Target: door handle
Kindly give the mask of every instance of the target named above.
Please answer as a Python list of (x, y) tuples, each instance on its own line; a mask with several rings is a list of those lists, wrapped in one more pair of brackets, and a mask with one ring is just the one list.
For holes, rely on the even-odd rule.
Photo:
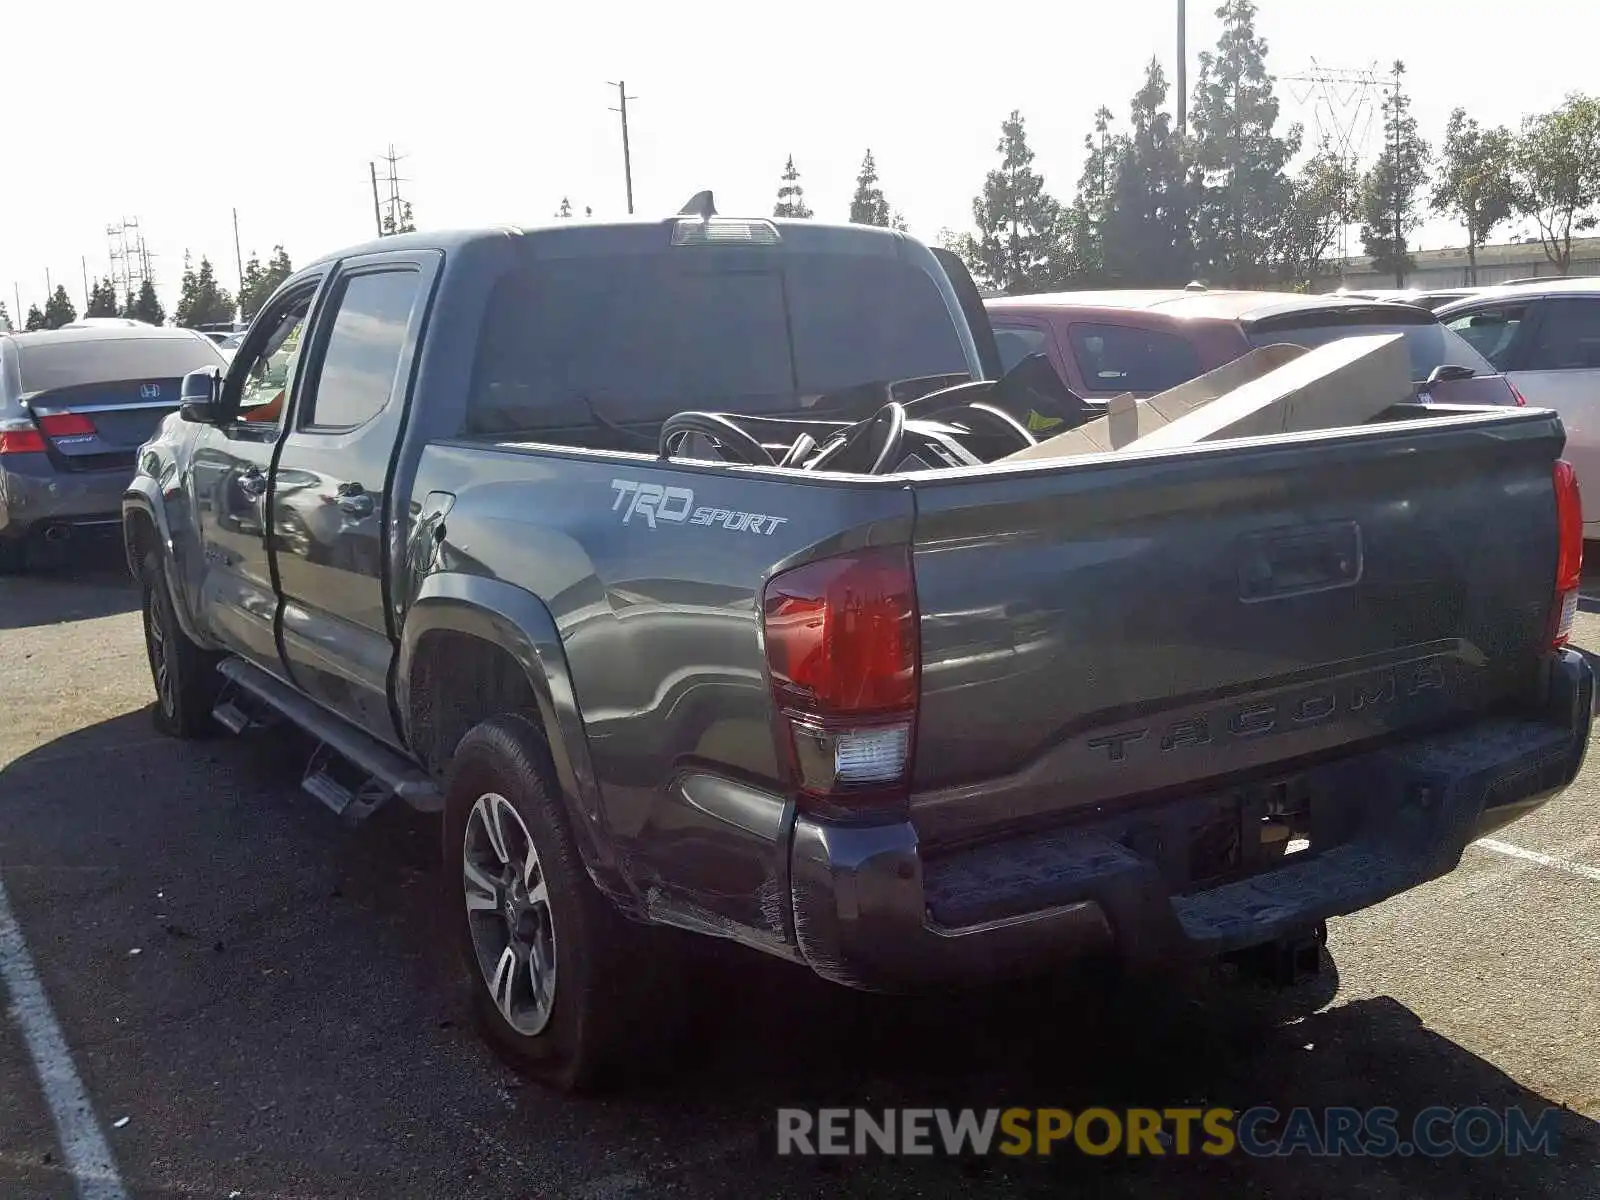
[(337, 505), (342, 512), (357, 517), (368, 517), (374, 510), (373, 497), (363, 489), (359, 483), (340, 484), (337, 490)]
[(247, 496), (253, 499), (261, 497), (267, 489), (267, 478), (258, 470), (252, 469), (238, 477), (237, 484), (240, 490)]

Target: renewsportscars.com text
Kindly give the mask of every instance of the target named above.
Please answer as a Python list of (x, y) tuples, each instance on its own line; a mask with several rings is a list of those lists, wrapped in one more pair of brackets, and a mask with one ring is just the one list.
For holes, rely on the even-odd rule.
[(1276, 1108), (1260, 1106), (1242, 1110), (1223, 1108), (1040, 1108), (976, 1109), (914, 1108), (871, 1110), (856, 1108), (778, 1109), (775, 1146), (778, 1155), (810, 1157), (886, 1155), (945, 1156), (1048, 1156), (1058, 1152), (1103, 1156), (1222, 1156), (1242, 1153), (1254, 1157), (1410, 1157), (1555, 1155), (1557, 1110), (1547, 1109), (1533, 1116), (1521, 1109), (1428, 1107), (1406, 1121), (1395, 1108)]

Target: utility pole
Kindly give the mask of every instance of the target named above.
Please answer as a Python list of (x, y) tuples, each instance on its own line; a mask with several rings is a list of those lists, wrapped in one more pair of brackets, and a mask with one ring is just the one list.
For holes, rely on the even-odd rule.
[(20, 287), (17, 281), (14, 280), (13, 284), (14, 302), (16, 309), (13, 319), (13, 328), (22, 328), (25, 321), (25, 317), (21, 307), (20, 294)]
[(90, 296), (87, 272), (86, 260), (86, 256), (81, 256), (80, 260), (81, 262), (84, 292), (84, 300), (85, 316), (90, 303)]
[(1177, 0), (1177, 50), (1176, 73), (1176, 124), (1179, 135), (1184, 135), (1186, 131), (1186, 106), (1187, 102), (1186, 11), (1185, 0)]
[(375, 228), (379, 237), (383, 237), (383, 227), (380, 206), (375, 162), (369, 161), (369, 167), (371, 175), (371, 181), (375, 222)]
[(244, 290), (244, 280), (237, 211), (235, 206), (232, 211), (238, 281), (238, 292), (241, 320), (243, 316)]
[(1394, 85), (1392, 119), (1394, 142), (1392, 150), (1392, 163), (1394, 190), (1394, 215), (1393, 248), (1395, 272), (1395, 285), (1398, 290), (1405, 286), (1402, 193), (1401, 131), (1402, 103), (1401, 78), (1405, 69), (1403, 62), (1397, 59), (1393, 65)]
[(638, 99), (627, 95), (624, 81), (608, 84), (617, 88), (619, 93), (620, 107), (610, 110), (620, 112), (627, 204), (627, 211), (631, 216), (634, 212), (631, 172), (631, 160), (627, 111), (627, 103), (629, 99)]

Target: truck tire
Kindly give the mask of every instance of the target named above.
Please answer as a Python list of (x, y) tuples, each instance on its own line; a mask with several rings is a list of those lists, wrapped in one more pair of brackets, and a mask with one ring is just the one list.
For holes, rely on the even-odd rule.
[(490, 1046), (517, 1071), (565, 1092), (593, 1091), (662, 1058), (675, 1044), (684, 1013), (684, 975), (669, 934), (629, 920), (591, 883), (568, 827), (542, 732), (523, 717), (507, 716), (484, 721), (467, 733), (454, 753), (446, 787), (443, 842), (448, 922), (456, 932), (471, 980), (474, 1016)]
[(217, 669), (219, 657), (200, 648), (190, 640), (179, 625), (158, 555), (151, 551), (141, 562), (143, 593), (143, 618), (146, 647), (157, 699), (153, 712), (154, 725), (162, 733), (185, 740), (202, 737), (217, 731), (212, 716), (223, 681)]

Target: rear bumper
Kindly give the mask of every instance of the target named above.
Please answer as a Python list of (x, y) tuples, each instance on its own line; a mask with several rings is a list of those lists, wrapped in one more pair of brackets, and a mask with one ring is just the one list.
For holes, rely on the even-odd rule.
[(795, 934), (803, 959), (820, 975), (846, 985), (877, 990), (904, 990), (1035, 973), (1090, 954), (1111, 953), (1136, 969), (1207, 959), (1302, 932), (1320, 921), (1364, 908), (1454, 870), (1470, 840), (1541, 805), (1572, 782), (1584, 762), (1594, 703), (1592, 671), (1582, 655), (1563, 650), (1551, 662), (1544, 719), (1498, 718), (1338, 760), (1310, 772), (1318, 793), (1338, 801), (1345, 830), (1326, 850), (1282, 860), (1283, 865), (1205, 890), (1174, 893), (1156, 862), (1098, 826), (1038, 833), (926, 858), (910, 823), (868, 828), (830, 825), (803, 817), (796, 822), (790, 873)]
[(132, 476), (132, 470), (58, 472), (44, 453), (9, 456), (0, 464), (0, 538), (17, 539), (59, 523), (74, 526), (98, 524), (119, 525), (123, 494)]

